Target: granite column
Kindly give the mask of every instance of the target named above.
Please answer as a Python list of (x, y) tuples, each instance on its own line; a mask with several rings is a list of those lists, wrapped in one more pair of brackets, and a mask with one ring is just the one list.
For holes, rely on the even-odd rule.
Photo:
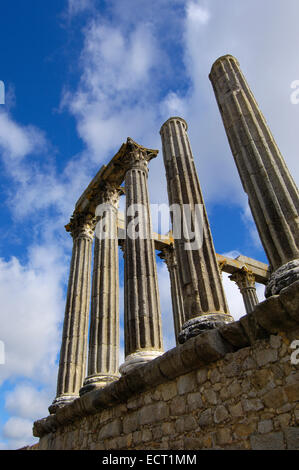
[(66, 230), (71, 233), (73, 240), (73, 247), (68, 287), (60, 356), (57, 386), (57, 394), (55, 400), (49, 408), (50, 413), (55, 413), (57, 408), (69, 403), (79, 396), (79, 391), (84, 379), (86, 368), (88, 330), (90, 299), (90, 289), (91, 267), (92, 245), (94, 234), (95, 220), (92, 215), (79, 213), (73, 216), (70, 223), (66, 226)]
[(242, 269), (237, 271), (230, 276), (229, 275), (230, 280), (236, 283), (243, 297), (245, 308), (247, 314), (251, 313), (259, 302), (256, 291), (255, 277), (251, 271), (244, 267)]
[[(216, 327), (233, 320), (229, 313), (219, 270), (207, 215), (201, 190), (187, 133), (187, 122), (183, 119), (176, 116), (166, 121), (161, 128), (160, 132), (162, 141), (164, 161), (166, 172), (169, 202), (172, 218), (174, 241), (184, 302), (185, 323), (179, 336), (179, 342), (183, 343), (187, 339), (200, 333), (204, 330)], [(182, 232), (176, 231), (182, 227)], [(196, 240), (191, 242), (192, 238)]]
[(123, 190), (110, 184), (105, 183), (97, 199), (96, 218), (97, 223), (95, 231), (94, 258), (92, 285), (91, 314), (89, 340), (88, 368), (83, 387), (80, 391), (80, 395), (90, 391), (95, 388), (101, 388), (119, 378), (119, 278), (117, 222), (119, 197)]
[(179, 278), (177, 262), (174, 247), (172, 243), (168, 246), (164, 247), (159, 255), (160, 258), (165, 261), (169, 272), (171, 292), (173, 315), (174, 327), (176, 342), (178, 345), (178, 338), (183, 326), (184, 322), (184, 309), (182, 292)]
[(264, 248), (272, 269), (272, 274), (266, 289), (266, 297), (277, 294), (284, 288), (299, 280), (299, 196), (298, 189), (292, 178), (283, 158), (236, 59), (231, 54), (218, 58), (211, 69), (210, 77), (232, 152), (244, 189), (248, 196), (249, 204)]
[(124, 249), (125, 267), (125, 362), (120, 368), (120, 373), (125, 374), (137, 365), (147, 362), (163, 353), (163, 349), (160, 304), (156, 265), (154, 241), (152, 237), (152, 227), (148, 191), (147, 183), (148, 173), (148, 162), (157, 155), (158, 151), (149, 150), (140, 146), (130, 139), (127, 140), (127, 152), (122, 162), (126, 166), (125, 181), (126, 203), (126, 237)]

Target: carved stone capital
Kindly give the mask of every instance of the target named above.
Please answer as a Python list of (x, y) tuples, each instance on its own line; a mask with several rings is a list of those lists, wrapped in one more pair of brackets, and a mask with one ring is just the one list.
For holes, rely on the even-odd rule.
[(161, 251), (158, 255), (166, 264), (169, 271), (170, 271), (177, 267), (177, 262), (175, 254), (174, 245), (171, 243), (170, 245), (163, 247)]
[(66, 225), (65, 228), (67, 232), (71, 233), (74, 240), (79, 238), (86, 239), (92, 241), (94, 236), (94, 232), (96, 223), (96, 218), (92, 214), (88, 213), (77, 213), (72, 216), (69, 224)]
[(127, 151), (125, 155), (122, 160), (122, 164), (126, 166), (127, 171), (134, 169), (142, 170), (148, 172), (148, 162), (152, 159), (156, 157), (159, 151), (145, 148), (135, 142), (131, 138), (127, 138)]
[(96, 195), (93, 198), (94, 201), (96, 205), (105, 204), (110, 205), (116, 210), (118, 209), (120, 196), (124, 194), (125, 193), (124, 188), (117, 186), (113, 185), (109, 182), (105, 182), (101, 189), (98, 190)]
[(231, 281), (235, 282), (238, 286), (241, 292), (245, 289), (255, 289), (255, 277), (253, 273), (245, 266), (242, 267), (242, 268), (234, 273), (230, 276), (229, 277)]

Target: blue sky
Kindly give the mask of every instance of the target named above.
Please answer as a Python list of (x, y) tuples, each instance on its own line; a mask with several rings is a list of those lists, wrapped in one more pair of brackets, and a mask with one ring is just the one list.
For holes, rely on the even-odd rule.
[[(1, 54), (0, 77), (6, 87), (6, 104), (0, 106), (0, 190), (1, 194), (0, 259), (0, 340), (5, 343), (6, 363), (0, 366), (0, 448), (14, 449), (36, 441), (31, 436), (32, 421), (45, 416), (55, 394), (58, 356), (72, 242), (64, 227), (72, 213), (75, 203), (91, 179), (102, 165), (108, 162), (128, 136), (145, 146), (160, 149), (160, 156), (150, 164), (149, 183), (151, 203), (168, 203), (159, 130), (164, 121), (173, 115), (181, 115), (189, 123), (189, 135), (209, 215), (216, 251), (236, 256), (240, 253), (267, 262), (255, 229), (227, 141), (208, 75), (214, 60), (229, 52), (237, 57), (291, 171), (298, 184), (299, 175), (297, 130), (298, 126), (299, 106), (291, 103), (291, 83), (299, 78), (298, 46), (299, 34), (297, 24), (299, 5), (297, 0), (241, 0), (153, 0), (50, 0), (12, 0), (0, 6), (0, 46)], [(158, 268), (165, 350), (174, 345), (167, 268), (158, 260)], [(242, 299), (235, 285), (224, 276), (224, 284), (232, 315), (237, 319), (245, 313)], [(263, 288), (258, 286), (259, 297), (263, 299)]]

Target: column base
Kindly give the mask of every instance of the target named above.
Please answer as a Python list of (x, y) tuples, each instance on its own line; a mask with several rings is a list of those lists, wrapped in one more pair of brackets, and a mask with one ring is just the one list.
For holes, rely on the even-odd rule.
[(127, 374), (128, 372), (136, 367), (140, 366), (158, 357), (164, 353), (163, 351), (153, 350), (148, 350), (144, 351), (140, 351), (135, 353), (133, 353), (127, 356), (124, 363), (120, 366), (119, 371), (120, 372), (122, 376)]
[(289, 286), (295, 282), (299, 280), (299, 259), (295, 259), (287, 263), (279, 268), (271, 274), (270, 279), (266, 287), (265, 292), (265, 297), (267, 298), (273, 295), (278, 295), (280, 291), (284, 288)]
[(186, 342), (187, 340), (204, 332), (204, 331), (220, 327), (224, 324), (233, 322), (234, 320), (232, 316), (228, 314), (210, 313), (208, 314), (204, 314), (200, 316), (193, 318), (189, 320), (183, 324), (182, 330), (179, 334), (178, 339), (179, 343), (182, 344)]
[(119, 375), (100, 374), (98, 375), (94, 375), (87, 377), (84, 381), (83, 387), (80, 389), (79, 394), (81, 396), (95, 389), (103, 388), (107, 385), (119, 379)]
[(79, 397), (76, 395), (61, 395), (63, 396), (56, 397), (52, 404), (50, 405), (48, 409), (50, 414), (55, 414), (57, 410), (58, 409), (64, 406), (69, 404), (77, 398)]

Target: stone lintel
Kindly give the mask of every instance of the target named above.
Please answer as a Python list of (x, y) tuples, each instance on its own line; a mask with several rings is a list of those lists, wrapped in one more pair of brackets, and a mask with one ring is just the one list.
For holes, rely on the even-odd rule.
[(94, 202), (94, 196), (97, 196), (102, 186), (106, 183), (116, 187), (120, 187), (124, 180), (127, 169), (126, 161), (126, 157), (133, 147), (142, 151), (148, 161), (152, 158), (156, 157), (159, 151), (146, 148), (138, 144), (129, 137), (125, 143), (123, 143), (118, 151), (108, 164), (101, 167), (101, 168), (81, 195), (76, 204), (74, 214), (87, 211), (94, 214), (96, 206)]
[(90, 392), (59, 409), (56, 413), (34, 423), (33, 433), (35, 437), (41, 437), (55, 431), (59, 428), (85, 416), (96, 413), (104, 409), (125, 401), (130, 397), (173, 379), (177, 377), (219, 360), (228, 353), (247, 347), (259, 340), (268, 337), (272, 334), (282, 333), (297, 328), (299, 324), (299, 280), (289, 287), (282, 290), (280, 295), (273, 296), (256, 306), (253, 312), (243, 317), (238, 321), (224, 325), (217, 330), (209, 330), (168, 351), (161, 356), (148, 363), (128, 372), (125, 376), (101, 389)]

